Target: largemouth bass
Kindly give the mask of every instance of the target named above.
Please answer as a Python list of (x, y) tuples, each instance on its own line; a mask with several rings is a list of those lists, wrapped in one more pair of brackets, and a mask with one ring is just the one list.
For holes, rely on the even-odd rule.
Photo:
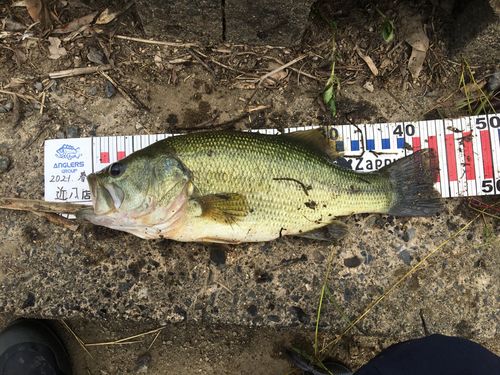
[(195, 133), (168, 138), (140, 150), (88, 177), (89, 185), (92, 193), (93, 207), (80, 210), (77, 214), (78, 219), (130, 233), (146, 239), (165, 238), (182, 241), (234, 243), (272, 240), (285, 235), (294, 235), (326, 240), (342, 235), (346, 228), (336, 217), (360, 213), (381, 213), (399, 216), (431, 216), (440, 211), (440, 203), (432, 183), (428, 151), (420, 151), (397, 161), (375, 172), (359, 173), (335, 165), (327, 138), (320, 129), (283, 135), (264, 135), (256, 133), (224, 132)]

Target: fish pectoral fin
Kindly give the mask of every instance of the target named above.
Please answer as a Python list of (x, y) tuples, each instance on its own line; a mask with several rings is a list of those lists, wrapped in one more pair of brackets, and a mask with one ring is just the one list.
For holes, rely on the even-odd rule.
[(328, 136), (325, 128), (318, 128), (304, 131), (297, 131), (289, 133), (282, 134), (281, 136), (286, 137), (290, 139), (294, 139), (310, 146), (315, 149), (319, 149), (331, 156), (335, 160), (344, 154), (343, 145), (341, 150), (337, 150), (337, 145), (341, 143), (342, 139), (339, 135), (336, 140), (331, 140)]
[(338, 220), (334, 220), (327, 225), (310, 231), (299, 234), (296, 236), (303, 237), (318, 240), (332, 241), (333, 239), (342, 237), (347, 231), (348, 226)]
[(216, 222), (231, 224), (236, 223), (244, 218), (248, 214), (249, 210), (248, 200), (244, 195), (236, 193), (225, 193), (221, 194), (216, 194), (193, 198), (190, 201), (197, 203), (201, 209), (200, 217)]

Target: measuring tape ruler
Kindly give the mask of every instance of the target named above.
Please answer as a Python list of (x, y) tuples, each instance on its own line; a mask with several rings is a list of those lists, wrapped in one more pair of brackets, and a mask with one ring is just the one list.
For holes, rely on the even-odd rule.
[[(437, 157), (431, 159), (435, 173), (435, 186), (443, 198), (500, 194), (500, 115), (484, 115), (448, 120), (434, 120), (410, 122), (330, 126), (325, 127), (328, 136), (335, 144), (338, 151), (343, 151), (345, 160), (343, 165), (359, 172), (371, 172), (421, 149), (431, 149)], [(45, 141), (45, 200), (81, 203), (91, 203), (90, 191), (86, 181), (86, 175), (100, 170), (110, 164), (171, 135), (167, 134), (152, 135), (120, 136), (50, 140)], [(296, 131), (314, 129), (316, 125), (285, 129), (286, 133)], [(252, 131), (268, 134), (278, 134), (277, 129), (261, 129)]]

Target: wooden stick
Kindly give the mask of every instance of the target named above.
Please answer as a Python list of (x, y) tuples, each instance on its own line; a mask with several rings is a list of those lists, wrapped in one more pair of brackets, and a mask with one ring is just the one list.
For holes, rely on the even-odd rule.
[(74, 214), (80, 209), (90, 207), (87, 205), (75, 204), (63, 202), (51, 202), (39, 200), (16, 198), (0, 197), (0, 209), (7, 209), (27, 211), (38, 212), (58, 213), (69, 214)]
[(249, 82), (253, 82), (257, 83), (258, 81), (258, 86), (267, 78), (288, 67), (303, 59), (309, 55), (304, 54), (286, 64), (285, 64), (278, 68), (266, 74), (258, 79)]
[(194, 43), (181, 43), (167, 42), (150, 40), (131, 37), (128, 37), (120, 35), (116, 35), (115, 37), (119, 39), (129, 40), (139, 42), (150, 44), (154, 44), (161, 45), (179, 47), (187, 47), (198, 46), (198, 44)]
[(77, 230), (79, 226), (78, 221), (68, 219), (64, 217), (57, 214), (44, 212), (34, 212), (37, 216), (44, 217), (49, 221), (53, 223), (68, 229), (72, 231), (76, 231)]
[(16, 95), (21, 98), (28, 100), (30, 100), (36, 103), (40, 103), (37, 99), (30, 95), (22, 94), (20, 94), (13, 92), (5, 90), (0, 90), (0, 94), (1, 93), (12, 95)]
[(109, 64), (104, 66), (98, 66), (83, 68), (78, 68), (49, 73), (49, 78), (55, 79), (59, 78), (70, 77), (81, 75), (90, 74), (100, 71), (104, 71), (109, 70), (112, 68)]
[(218, 80), (219, 82), (219, 77), (215, 71), (199, 58), (199, 57), (194, 51), (189, 48), (186, 48), (187, 52), (201, 64), (213, 75), (217, 82)]

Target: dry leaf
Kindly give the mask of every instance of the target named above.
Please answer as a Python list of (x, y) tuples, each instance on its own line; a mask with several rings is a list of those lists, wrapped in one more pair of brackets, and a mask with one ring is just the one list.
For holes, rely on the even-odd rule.
[(26, 8), (31, 17), (35, 22), (40, 21), (39, 16), (40, 12), (42, 9), (42, 4), (41, 0), (25, 0), (25, 2)]
[(21, 31), (27, 28), (22, 24), (8, 19), (4, 19), (3, 22), (3, 28), (7, 31)]
[(25, 62), (27, 61), (27, 58), (25, 54), (21, 51), (17, 49), (13, 49), (14, 54), (13, 54), (12, 58), (16, 63), (19, 67), (20, 66)]
[(14, 105), (12, 111), (11, 120), (12, 128), (16, 128), (19, 122), (20, 118), (20, 102), (16, 94), (13, 95), (13, 99)]
[(423, 64), (425, 60), (426, 54), (426, 52), (420, 51), (414, 48), (410, 57), (408, 64), (408, 68), (413, 78), (413, 81), (417, 79), (423, 67)]
[(408, 68), (414, 80), (417, 79), (423, 67), (427, 51), (429, 47), (429, 40), (423, 28), (423, 24), (421, 16), (418, 11), (412, 8), (407, 3), (402, 3), (402, 7), (399, 12), (400, 20), (401, 20), (400, 31), (405, 41), (412, 46), (412, 52), (408, 64)]
[(370, 69), (375, 76), (377, 76), (379, 72), (373, 61), (370, 57), (365, 55), (356, 47), (357, 52), (359, 56), (363, 59)]
[(50, 59), (58, 59), (62, 56), (66, 55), (67, 53), (65, 48), (61, 46), (61, 42), (58, 38), (54, 37), (50, 37), (48, 38), (50, 43), (49, 50), (50, 55), (49, 56)]
[(116, 16), (120, 14), (120, 12), (110, 13), (109, 7), (100, 14), (96, 22), (96, 24), (106, 24), (110, 22), (116, 18)]
[(25, 80), (20, 78), (11, 78), (11, 79), (10, 83), (4, 88), (13, 88), (18, 87), (28, 82), (28, 81)]
[(88, 25), (92, 22), (99, 12), (97, 11), (90, 14), (80, 18), (74, 20), (69, 23), (58, 28), (53, 31), (52, 34), (63, 34), (70, 33), (79, 29), (84, 26)]

